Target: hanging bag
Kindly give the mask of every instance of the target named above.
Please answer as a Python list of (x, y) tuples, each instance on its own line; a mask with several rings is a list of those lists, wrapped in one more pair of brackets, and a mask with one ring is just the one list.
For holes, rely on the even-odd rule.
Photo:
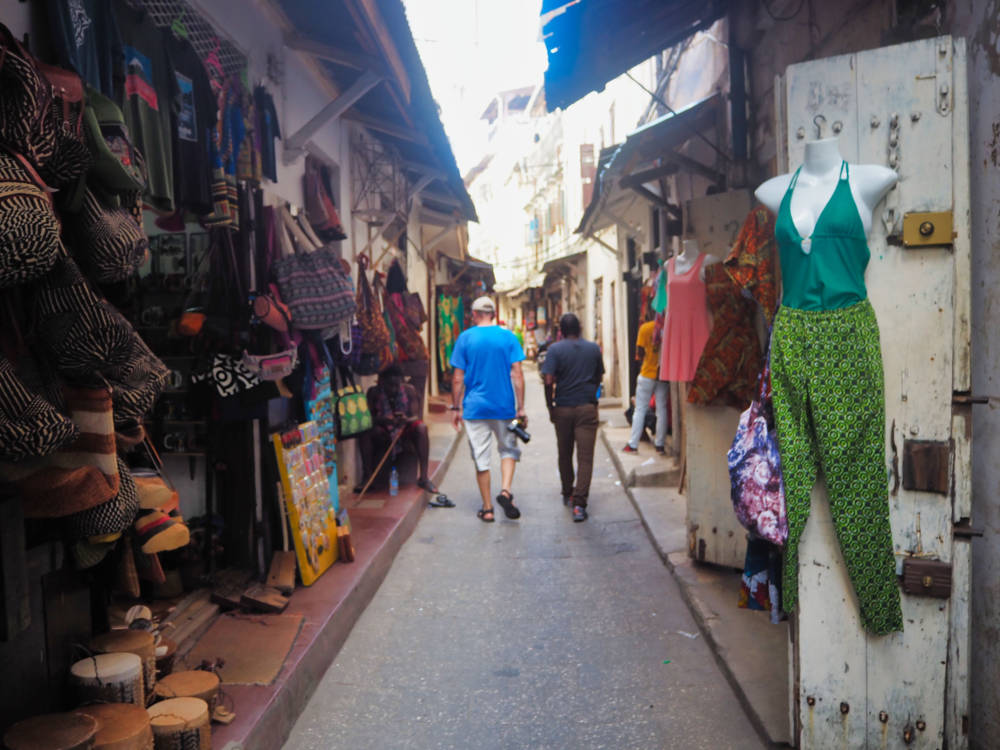
[(788, 536), (788, 527), (780, 458), (773, 418), (770, 382), (770, 364), (768, 359), (758, 381), (758, 395), (747, 410), (741, 414), (735, 438), (727, 455), (731, 484), (731, 497), (735, 514), (742, 525), (758, 536), (778, 546), (783, 546)]
[(338, 440), (353, 437), (373, 427), (373, 420), (366, 396), (361, 387), (356, 384), (349, 370), (342, 368), (331, 367), (331, 382), (333, 386), (336, 405), (336, 413), (337, 435)]
[(305, 166), (304, 183), (305, 204), (309, 222), (318, 233), (327, 239), (333, 241), (345, 240), (347, 236), (343, 229), (339, 214), (324, 181), (322, 167), (312, 157), (307, 157)]
[(368, 281), (366, 273), (370, 259), (363, 253), (358, 256), (357, 320), (361, 331), (361, 349), (360, 360), (355, 372), (363, 375), (376, 374), (393, 362), (391, 335), (385, 321), (379, 300)]
[(350, 319), (355, 311), (354, 292), (350, 277), (336, 253), (328, 246), (315, 248), (309, 239), (295, 223), (285, 207), (278, 208), (277, 231), (280, 254), (274, 265), (274, 272), (282, 298), (289, 308), (293, 325), (303, 330), (323, 330), (337, 327), (342, 321)]

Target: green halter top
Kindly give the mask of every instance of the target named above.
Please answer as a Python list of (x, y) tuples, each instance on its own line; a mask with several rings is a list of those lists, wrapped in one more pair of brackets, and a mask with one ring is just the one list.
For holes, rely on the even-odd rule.
[(779, 248), (783, 290), (782, 304), (788, 307), (805, 310), (831, 310), (845, 308), (867, 299), (864, 275), (870, 256), (865, 230), (849, 185), (849, 168), (844, 160), (836, 188), (817, 220), (812, 235), (802, 239), (795, 226), (790, 211), (791, 200), (801, 169), (796, 170), (779, 208), (775, 226), (775, 238)]

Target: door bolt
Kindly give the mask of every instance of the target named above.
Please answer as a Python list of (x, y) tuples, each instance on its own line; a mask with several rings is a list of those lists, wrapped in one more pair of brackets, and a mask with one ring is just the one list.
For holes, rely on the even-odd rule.
[(915, 122), (919, 121), (922, 115), (922, 113), (918, 111), (915, 111), (911, 113), (911, 122)]
[(913, 743), (914, 737), (914, 731), (912, 725), (907, 724), (903, 731), (902, 736), (904, 743), (908, 745)]
[(879, 117), (876, 115), (872, 115), (870, 121), (870, 125), (873, 130), (879, 127), (881, 123)]
[(888, 715), (886, 711), (882, 710), (878, 716), (880, 722), (884, 724), (888, 722)]
[(916, 727), (918, 731), (922, 732), (925, 731), (926, 727), (926, 722), (923, 720), (918, 720), (916, 723)]
[(805, 138), (806, 134), (806, 131), (804, 127), (799, 127), (797, 131), (796, 130), (796, 135), (797, 139), (801, 140)]
[(834, 134), (838, 134), (842, 131), (843, 127), (843, 123), (840, 121), (835, 121), (832, 126), (832, 130)]
[(806, 699), (807, 705), (811, 707), (815, 706), (816, 701), (815, 697), (810, 695)]
[(844, 715), (848, 714), (850, 710), (850, 705), (846, 702), (840, 702), (840, 712)]

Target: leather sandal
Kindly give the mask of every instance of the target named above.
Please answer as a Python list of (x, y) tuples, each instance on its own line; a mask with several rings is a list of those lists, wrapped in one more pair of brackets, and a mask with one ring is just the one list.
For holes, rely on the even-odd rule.
[(494, 522), (495, 518), (493, 508), (482, 508), (477, 511), (477, 516), (481, 521), (485, 522), (490, 523)]
[(518, 507), (513, 504), (513, 495), (505, 490), (496, 496), (495, 500), (503, 509), (505, 514), (508, 519), (516, 519), (520, 517), (521, 513)]

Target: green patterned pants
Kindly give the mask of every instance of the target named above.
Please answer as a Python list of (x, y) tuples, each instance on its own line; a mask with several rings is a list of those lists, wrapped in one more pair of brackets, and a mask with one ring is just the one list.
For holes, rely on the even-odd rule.
[(792, 612), (798, 600), (798, 546), (809, 515), (811, 492), (820, 470), (825, 480), (831, 515), (849, 575), (858, 598), (862, 623), (872, 634), (885, 634), (903, 628), (889, 517), (888, 488), (884, 441), (885, 423), (883, 370), (877, 320), (868, 300), (842, 309), (816, 312), (780, 307), (773, 327), (771, 360), (774, 413), (785, 490), (789, 529), (783, 578), (784, 609)]

